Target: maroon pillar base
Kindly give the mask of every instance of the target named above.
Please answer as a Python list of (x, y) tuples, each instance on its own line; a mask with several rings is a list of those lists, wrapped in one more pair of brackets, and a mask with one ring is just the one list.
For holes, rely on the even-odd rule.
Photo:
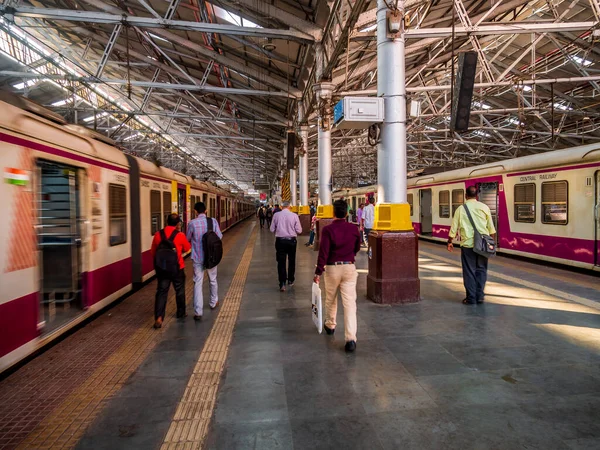
[(303, 214), (298, 216), (299, 218), (302, 229), (302, 233), (300, 234), (303, 236), (307, 236), (310, 234), (310, 230), (311, 218), (310, 214)]
[(317, 221), (315, 225), (316, 227), (316, 232), (314, 241), (314, 245), (313, 247), (314, 251), (318, 251), (319, 250), (320, 240), (321, 230), (326, 226), (332, 223), (335, 220), (332, 218), (324, 218), (317, 220)]
[(412, 303), (420, 301), (420, 281), (418, 277), (418, 238), (414, 231), (388, 232), (373, 230), (368, 237), (369, 248), (368, 253), (369, 259), (368, 263), (367, 294), (368, 298), (376, 303), (392, 304), (403, 303)]

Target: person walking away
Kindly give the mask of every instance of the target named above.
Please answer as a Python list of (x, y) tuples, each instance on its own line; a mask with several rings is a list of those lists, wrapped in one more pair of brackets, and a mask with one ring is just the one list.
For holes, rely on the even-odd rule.
[[(274, 215), (270, 231), (275, 233), (276, 241), (275, 247), (276, 249), (276, 258), (278, 265), (278, 271), (279, 287), (280, 291), (285, 291), (287, 282), (290, 287), (293, 286), (295, 279), (295, 263), (296, 257), (297, 235), (302, 233), (302, 229), (298, 215), (290, 211), (290, 202), (283, 202), (283, 208), (280, 213)], [(286, 271), (286, 263), (288, 266)]]
[(202, 202), (197, 202), (194, 207), (197, 217), (188, 224), (187, 238), (191, 243), (194, 272), (194, 320), (201, 320), (203, 313), (204, 300), (203, 299), (203, 287), (204, 273), (207, 272), (210, 284), (210, 298), (209, 305), (211, 309), (215, 309), (219, 304), (218, 295), (217, 266), (212, 266), (207, 259), (206, 251), (204, 243), (205, 239), (205, 235), (211, 231), (220, 239), (222, 239), (222, 234), (217, 220), (206, 217), (206, 205)]
[(161, 328), (164, 320), (169, 289), (172, 282), (175, 290), (177, 310), (176, 318), (186, 318), (185, 277), (183, 255), (190, 251), (191, 247), (185, 236), (178, 228), (181, 220), (178, 214), (170, 214), (167, 219), (167, 227), (155, 233), (151, 247), (151, 252), (157, 277), (157, 290), (155, 298), (155, 319), (154, 328)]
[(496, 232), (489, 207), (476, 199), (477, 191), (476, 186), (469, 186), (466, 191), (466, 201), (464, 205), (459, 206), (455, 212), (447, 243), (448, 252), (453, 252), (453, 240), (459, 230), (461, 239), (461, 259), (464, 285), (466, 292), (466, 297), (461, 303), (466, 304), (484, 303), (484, 291), (487, 278), (488, 258), (478, 254), (473, 250), (474, 244), (474, 229), (465, 210), (467, 207), (479, 234), (488, 235), (495, 239)]
[(321, 238), (317, 266), (315, 271), (314, 282), (319, 284), (321, 276), (324, 272), (326, 295), (325, 304), (326, 308), (324, 328), (328, 335), (334, 334), (336, 326), (337, 306), (337, 292), (340, 291), (344, 313), (345, 337), (345, 351), (350, 352), (355, 351), (357, 336), (357, 308), (356, 303), (357, 295), (356, 286), (358, 275), (355, 265), (355, 256), (360, 250), (360, 237), (357, 227), (346, 221), (347, 209), (346, 201), (338, 200), (333, 203), (335, 220), (331, 224), (323, 228)]
[(363, 215), (364, 203), (360, 203), (358, 208), (357, 211), (357, 221), (361, 242), (361, 246), (364, 246), (365, 239), (364, 238), (364, 231), (362, 221)]
[(268, 228), (270, 229), (272, 221), (273, 216), (273, 212), (272, 208), (268, 207), (266, 210), (265, 216), (266, 218)]
[(314, 215), (311, 220), (310, 231), (309, 240), (305, 245), (305, 246), (309, 247), (313, 246), (316, 232), (316, 224), (318, 220), (318, 216)]
[(281, 209), (279, 204), (275, 204), (275, 206), (273, 210), (273, 216), (277, 213), (282, 211), (282, 209)]
[(264, 228), (265, 220), (265, 208), (262, 206), (261, 206), (258, 211), (258, 215), (260, 222), (260, 228), (262, 229)]
[(366, 245), (368, 246), (368, 236), (374, 225), (375, 210), (374, 205), (375, 201), (374, 197), (370, 196), (368, 200), (369, 204), (364, 208), (363, 213), (363, 221), (362, 225), (364, 230), (365, 240)]

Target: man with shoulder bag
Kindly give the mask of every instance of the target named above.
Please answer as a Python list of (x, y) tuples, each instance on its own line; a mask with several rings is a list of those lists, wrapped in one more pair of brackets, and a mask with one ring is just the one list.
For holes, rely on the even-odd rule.
[(215, 309), (218, 305), (218, 296), (217, 267), (222, 257), (222, 233), (216, 220), (206, 216), (206, 205), (202, 202), (197, 202), (194, 207), (197, 217), (188, 224), (187, 237), (192, 246), (192, 257), (194, 268), (194, 320), (201, 320), (203, 313), (203, 288), (204, 272), (207, 271), (210, 282), (210, 300), (209, 305), (211, 309)]
[(448, 251), (453, 252), (453, 239), (460, 230), (461, 244), (461, 259), (463, 275), (463, 280), (466, 292), (466, 297), (462, 303), (467, 304), (484, 303), (484, 290), (487, 278), (488, 258), (495, 255), (496, 249), (495, 236), (496, 232), (489, 207), (483, 203), (477, 201), (477, 189), (474, 185), (466, 189), (466, 202), (455, 211), (452, 226), (450, 230), (447, 245)]
[(167, 227), (155, 233), (151, 248), (151, 252), (157, 277), (157, 290), (155, 300), (155, 321), (154, 328), (161, 328), (164, 319), (169, 288), (172, 282), (176, 293), (177, 318), (186, 318), (185, 279), (183, 255), (190, 251), (191, 247), (184, 234), (178, 230), (178, 226), (181, 222), (179, 215), (175, 214), (170, 214), (167, 219)]

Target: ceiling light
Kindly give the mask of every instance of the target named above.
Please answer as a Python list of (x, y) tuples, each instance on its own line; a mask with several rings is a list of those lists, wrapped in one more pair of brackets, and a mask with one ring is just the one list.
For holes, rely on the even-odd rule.
[(359, 30), (359, 32), (369, 32), (375, 30), (377, 28), (377, 24), (372, 24), (374, 25), (371, 25)]
[(268, 38), (266, 43), (263, 44), (262, 47), (265, 50), (271, 52), (275, 50), (276, 49), (276, 45), (272, 43), (272, 38)]

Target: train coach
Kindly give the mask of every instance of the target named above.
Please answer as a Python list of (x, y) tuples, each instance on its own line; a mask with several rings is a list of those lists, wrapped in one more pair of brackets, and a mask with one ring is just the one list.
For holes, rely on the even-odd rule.
[(153, 235), (166, 224), (166, 217), (174, 211), (182, 215), (184, 228), (190, 219), (194, 202), (203, 201), (207, 206), (209, 215), (216, 218), (224, 231), (255, 212), (252, 202), (212, 185), (123, 153), (101, 135), (81, 126), (66, 125), (61, 117), (19, 97), (6, 97), (0, 103), (0, 166), (4, 171), (4, 181), (0, 186), (0, 209), (5, 217), (0, 222), (0, 372), (11, 366), (152, 277), (154, 272), (150, 249)]
[[(593, 270), (600, 270), (600, 143), (517, 158), (511, 160), (412, 178), (408, 180), (407, 200), (410, 205), (411, 217), (415, 231), (422, 238), (446, 242), (454, 212), (465, 200), (465, 188), (474, 184), (478, 190), (478, 200), (489, 205), (497, 231), (498, 252), (516, 255)], [(333, 198), (344, 198), (350, 202), (354, 209), (371, 195), (376, 197), (377, 185), (357, 189), (341, 190), (334, 193)]]

